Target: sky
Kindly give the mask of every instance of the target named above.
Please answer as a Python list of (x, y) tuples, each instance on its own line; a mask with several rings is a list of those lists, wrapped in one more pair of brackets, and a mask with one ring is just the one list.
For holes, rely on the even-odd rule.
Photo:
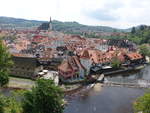
[(52, 20), (67, 21), (76, 21), (82, 24), (91, 25), (104, 26), (108, 26), (118, 28), (127, 28), (135, 26), (142, 24), (150, 25), (150, 0), (1, 0), (0, 12), (0, 16), (14, 17), (21, 18), (36, 20), (46, 20), (48, 21), (51, 15)]

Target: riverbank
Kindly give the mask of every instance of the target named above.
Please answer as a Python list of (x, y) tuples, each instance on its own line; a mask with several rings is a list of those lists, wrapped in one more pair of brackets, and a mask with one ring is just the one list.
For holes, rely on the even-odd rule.
[[(110, 77), (117, 76), (119, 74), (123, 73), (123, 74), (134, 71), (134, 72), (137, 71), (137, 72), (145, 67), (143, 66), (137, 66), (137, 67), (133, 69), (134, 68), (129, 68), (121, 70), (116, 70), (111, 72), (105, 73), (100, 75), (100, 74), (88, 76), (91, 78), (84, 79), (79, 81), (76, 81), (72, 83), (66, 83), (59, 86), (64, 90), (65, 95), (66, 94), (72, 94), (72, 93), (80, 91), (82, 88), (87, 90), (92, 88), (97, 82), (102, 83), (103, 83), (105, 77), (106, 79), (109, 75)], [(22, 89), (29, 90), (35, 85), (35, 81), (30, 79), (23, 78), (13, 77), (11, 75), (9, 83), (7, 87), (7, 89)], [(103, 75), (105, 76), (100, 76)], [(114, 82), (117, 83), (119, 82)]]
[[(98, 75), (93, 75), (89, 77), (91, 78), (84, 79), (82, 80), (69, 83), (63, 83), (65, 84), (60, 86), (63, 88), (64, 92), (70, 92), (75, 91), (83, 87), (84, 85), (88, 84), (92, 84), (94, 83), (99, 79), (100, 75), (96, 74)], [(35, 82), (36, 81), (28, 79), (15, 77), (10, 77), (10, 80), (8, 86), (10, 88), (28, 89), (30, 89), (34, 86)], [(104, 76), (108, 76), (110, 75), (110, 76), (118, 74), (127, 72), (138, 71), (144, 68), (144, 66), (140, 66), (142, 65), (132, 68), (128, 68), (120, 69), (114, 71), (108, 72), (104, 72), (104, 74), (103, 72)], [(105, 77), (103, 77), (99, 82), (103, 82), (103, 78)]]
[[(8, 87), (1, 88), (2, 90), (6, 89), (7, 90), (21, 90), (22, 89), (29, 90), (35, 85), (35, 81), (30, 79), (23, 78), (13, 77), (9, 77), (9, 82), (7, 86)], [(82, 84), (75, 84), (73, 85), (62, 85), (60, 86), (64, 91), (65, 94), (67, 94), (71, 92), (74, 92), (82, 88), (83, 87)]]
[(116, 68), (109, 70), (111, 69), (107, 70), (108, 69), (104, 70), (100, 70), (95, 72), (93, 71), (90, 72), (93, 74), (104, 74), (105, 76), (109, 75), (107, 76), (112, 75), (123, 73), (126, 73), (135, 71), (139, 71), (147, 66), (144, 64), (141, 65), (138, 65), (131, 67), (132, 66), (128, 67), (124, 67)]

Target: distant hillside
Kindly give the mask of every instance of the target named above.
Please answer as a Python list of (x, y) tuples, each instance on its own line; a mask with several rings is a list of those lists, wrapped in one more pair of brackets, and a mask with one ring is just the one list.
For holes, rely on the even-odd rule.
[[(113, 31), (117, 32), (122, 31), (122, 30), (109, 27), (103, 26), (89, 26), (80, 24), (76, 22), (64, 22), (53, 20), (55, 21), (52, 21), (54, 31), (55, 30), (65, 32), (72, 33), (76, 33), (87, 32), (85, 33), (94, 32), (115, 32)], [(15, 29), (24, 28), (28, 28), (37, 27), (44, 23), (45, 23), (46, 26), (46, 22), (48, 25), (48, 22), (46, 21), (42, 21), (30, 20), (22, 19), (7, 17), (0, 17), (0, 27), (3, 28), (17, 28)]]
[(54, 20), (53, 23), (54, 29), (59, 31), (70, 32), (109, 32), (119, 31), (121, 30), (117, 29), (105, 26), (93, 26), (83, 25), (76, 22), (62, 22)]
[(29, 20), (15, 18), (7, 17), (0, 17), (0, 27), (3, 28), (17, 28), (15, 29), (19, 28), (17, 29), (22, 28), (36, 27), (42, 24), (44, 21)]

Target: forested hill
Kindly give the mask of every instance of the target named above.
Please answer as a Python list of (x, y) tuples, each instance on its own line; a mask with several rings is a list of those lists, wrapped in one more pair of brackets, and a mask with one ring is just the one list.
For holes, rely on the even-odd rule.
[(128, 34), (127, 38), (132, 41), (138, 44), (149, 43), (150, 45), (150, 26), (145, 25), (141, 25), (137, 27), (134, 27), (131, 29), (131, 33)]
[[(124, 30), (117, 29), (105, 26), (89, 26), (80, 24), (76, 22), (64, 22), (53, 20), (52, 22), (53, 28), (54, 30), (59, 31), (70, 33), (75, 33), (80, 34), (82, 32), (87, 32), (85, 33), (93, 32), (97, 33), (98, 32), (115, 32), (113, 31), (117, 32), (124, 31)], [(34, 28), (38, 27), (46, 29), (46, 27), (48, 24), (48, 22), (47, 21), (43, 21), (31, 20), (22, 19), (7, 17), (0, 17), (0, 27), (3, 28), (19, 28), (17, 29), (24, 28)], [(41, 24), (43, 26), (40, 26)]]
[(41, 25), (44, 21), (29, 20), (17, 18), (7, 17), (0, 17), (0, 26), (1, 28), (5, 28), (10, 29), (8, 28), (12, 29), (10, 28), (17, 28), (15, 29), (19, 28), (17, 29), (22, 28), (27, 28), (31, 27), (29, 28), (36, 27), (37, 27)]
[[(79, 24), (78, 22), (63, 22), (54, 20), (52, 23), (53, 25), (53, 29), (59, 31), (68, 32), (72, 33), (71, 32), (77, 33), (84, 32), (96, 32), (94, 33), (99, 32), (115, 32), (113, 31), (118, 32), (122, 31), (120, 29), (116, 29), (111, 27), (103, 26), (91, 26)], [(47, 29), (48, 25), (48, 23), (44, 23), (39, 27), (42, 29)]]

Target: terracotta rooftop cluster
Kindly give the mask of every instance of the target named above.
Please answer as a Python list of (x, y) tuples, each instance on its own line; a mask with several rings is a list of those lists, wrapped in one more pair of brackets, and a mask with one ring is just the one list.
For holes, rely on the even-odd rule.
[[(50, 32), (41, 31), (27, 30), (17, 30), (13, 31), (7, 30), (3, 30), (5, 31), (1, 31), (1, 33), (6, 34), (12, 34), (16, 36), (16, 40), (12, 41), (5, 40), (5, 44), (10, 48), (12, 52), (16, 52), (24, 54), (30, 54), (34, 55), (37, 53), (38, 53), (44, 58), (52, 58), (56, 54), (58, 53), (56, 49), (56, 48), (60, 46), (68, 48), (67, 49), (67, 51), (72, 51), (76, 53), (81, 57), (79, 58), (87, 58), (94, 62), (95, 63), (104, 63), (109, 62), (111, 61), (113, 57), (118, 57), (123, 63), (124, 59), (124, 55), (127, 54), (127, 55), (129, 57), (134, 60), (135, 59), (141, 58), (142, 56), (137, 53), (127, 53), (129, 51), (126, 49), (122, 48), (118, 48), (114, 46), (108, 46), (107, 48), (107, 40), (103, 39), (89, 38), (85, 38), (78, 35), (70, 35), (52, 31)], [(106, 45), (106, 47), (102, 47), (104, 46), (102, 45)], [(22, 53), (22, 51), (25, 51), (25, 53)]]
[(132, 60), (140, 59), (143, 57), (138, 53), (134, 52), (130, 52), (123, 50), (125, 49), (115, 50), (104, 52), (103, 52), (99, 50), (90, 50), (86, 49), (79, 53), (80, 58), (86, 59), (90, 59), (92, 62), (96, 64), (101, 63), (101, 64), (105, 63), (109, 63), (111, 62), (113, 58), (117, 58), (122, 62), (126, 61), (125, 60), (125, 56), (127, 56)]

